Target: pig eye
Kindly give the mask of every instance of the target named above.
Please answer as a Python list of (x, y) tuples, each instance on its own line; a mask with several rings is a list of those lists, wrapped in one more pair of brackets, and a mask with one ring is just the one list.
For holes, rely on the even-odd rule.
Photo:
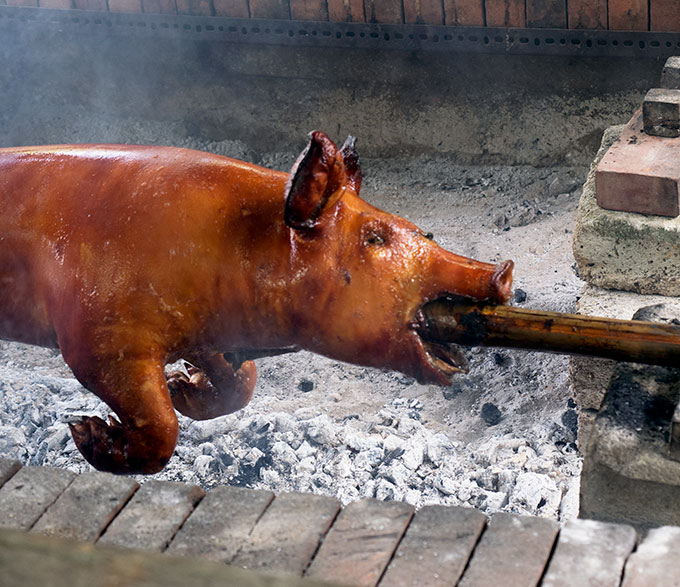
[(429, 232), (425, 232), (427, 233), (423, 233), (424, 238), (425, 238), (432, 241), (434, 240), (434, 236), (433, 233)]
[(389, 235), (390, 231), (388, 227), (381, 225), (368, 224), (370, 225), (365, 225), (363, 232), (363, 239), (365, 244), (381, 246), (387, 244), (389, 240)]

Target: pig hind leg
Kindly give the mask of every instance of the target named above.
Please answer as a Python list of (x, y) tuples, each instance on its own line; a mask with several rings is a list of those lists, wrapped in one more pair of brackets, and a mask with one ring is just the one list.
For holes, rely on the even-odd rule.
[(70, 426), (74, 442), (87, 461), (97, 469), (118, 474), (150, 474), (160, 471), (168, 462), (174, 451), (178, 435), (178, 422), (170, 398), (165, 379), (162, 363), (158, 360), (142, 359), (120, 359), (116, 357), (108, 361), (96, 360), (94, 369), (89, 363), (85, 370), (82, 365), (71, 365), (76, 374), (85, 373), (84, 380), (89, 388), (115, 411), (121, 421), (111, 417), (109, 423), (97, 417), (84, 417)]
[(207, 420), (237, 411), (245, 406), (251, 399), (256, 381), (256, 368), (253, 361), (245, 361), (240, 364), (231, 364), (222, 353), (203, 353), (190, 358), (191, 363), (187, 363), (188, 376), (180, 371), (171, 372), (168, 376), (168, 384), (175, 409), (186, 416), (196, 420)]

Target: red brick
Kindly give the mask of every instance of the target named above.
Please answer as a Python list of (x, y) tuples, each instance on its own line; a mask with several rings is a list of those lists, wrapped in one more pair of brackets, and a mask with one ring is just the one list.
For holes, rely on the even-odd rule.
[(376, 585), (390, 561), (413, 515), (413, 507), (400, 501), (384, 502), (373, 499), (350, 503), (344, 508), (332, 528), (326, 536), (314, 559), (306, 572), (307, 577), (350, 585), (355, 585), (367, 587)]
[(107, 9), (106, 0), (73, 0), (73, 7), (76, 9), (88, 10), (97, 11), (106, 11)]
[(199, 16), (208, 16), (212, 15), (212, 9), (211, 0), (176, 0), (178, 13)]
[(569, 0), (568, 7), (568, 27), (572, 29), (607, 29), (607, 4), (606, 0)]
[(328, 11), (325, 0), (290, 0), (290, 8), (291, 18), (295, 20), (326, 21), (328, 20)]
[(290, 19), (290, 12), (288, 0), (249, 0), (251, 18), (283, 19), (287, 20)]
[(213, 4), (216, 16), (221, 16), (237, 18), (249, 18), (249, 13), (247, 0), (213, 0)]
[(649, 17), (647, 0), (609, 0), (609, 28), (613, 30), (637, 30), (641, 31), (648, 30)]
[(676, 32), (680, 31), (680, 5), (677, 0), (653, 0), (650, 5), (650, 30), (655, 31), (669, 31)]
[(134, 13), (142, 13), (142, 7), (141, 0), (109, 0), (109, 12)]
[(406, 23), (433, 24), (441, 25), (444, 24), (444, 15), (441, 0), (424, 0), (412, 1), (406, 0), (404, 4), (404, 18)]
[(402, 3), (400, 0), (365, 0), (366, 16), (367, 21), (372, 22), (399, 24), (403, 22)]
[(485, 5), (487, 26), (498, 27), (525, 27), (525, 5), (524, 0), (486, 0)]
[(444, 0), (445, 23), (448, 25), (459, 26), (484, 26), (484, 17), (482, 0)]
[(674, 217), (680, 213), (680, 143), (677, 138), (666, 138), (646, 135), (643, 131), (642, 113), (640, 109), (633, 117), (621, 134), (619, 139), (611, 146), (597, 167), (596, 176), (596, 193), (598, 206), (606, 209)]
[(329, 20), (339, 22), (365, 22), (364, 4), (364, 0), (328, 0), (328, 4)]
[(72, 0), (39, 0), (39, 6), (44, 8), (57, 9), (69, 9), (73, 8)]
[(176, 0), (142, 0), (143, 10), (145, 13), (168, 14), (176, 14), (177, 12)]
[(526, 18), (528, 27), (549, 28), (566, 28), (566, 0), (526, 0)]

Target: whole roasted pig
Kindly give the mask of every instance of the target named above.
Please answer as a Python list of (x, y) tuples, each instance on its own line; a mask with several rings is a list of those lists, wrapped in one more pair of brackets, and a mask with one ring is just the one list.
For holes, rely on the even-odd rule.
[[(245, 407), (255, 387), (256, 370), (251, 358), (293, 349), (306, 349), (344, 361), (401, 371), (423, 382), (447, 384), (464, 360), (454, 346), (423, 336), (419, 312), (426, 303), (446, 295), (503, 304), (510, 297), (512, 263), (485, 264), (444, 251), (414, 224), (374, 208), (358, 197), (362, 174), (352, 138), (340, 150), (323, 132), (314, 132), (289, 174), (210, 154), (177, 148), (101, 145), (0, 148), (0, 338), (58, 348), (80, 382), (108, 404), (120, 419), (85, 417), (71, 425), (74, 442), (93, 467), (116, 473), (152, 473), (164, 468), (174, 450), (179, 432), (175, 409), (192, 418), (207, 420)], [(176, 371), (166, 380), (164, 365), (181, 358), (190, 362), (189, 376)]]

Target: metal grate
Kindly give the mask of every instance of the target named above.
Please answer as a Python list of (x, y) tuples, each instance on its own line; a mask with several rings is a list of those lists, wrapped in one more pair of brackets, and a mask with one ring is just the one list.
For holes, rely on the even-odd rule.
[(75, 33), (132, 36), (157, 36), (221, 42), (392, 50), (588, 56), (651, 57), (663, 58), (680, 52), (680, 32), (669, 33), (556, 29), (525, 29), (465, 27), (430, 25), (316, 22), (150, 14), (131, 14), (0, 6), (0, 29), (10, 27), (52, 27), (69, 34)]

